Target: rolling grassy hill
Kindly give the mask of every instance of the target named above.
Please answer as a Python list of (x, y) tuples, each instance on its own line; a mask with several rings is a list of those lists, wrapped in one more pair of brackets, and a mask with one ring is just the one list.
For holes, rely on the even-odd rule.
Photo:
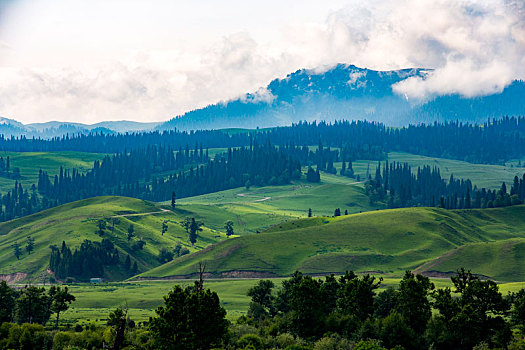
[[(319, 217), (285, 222), (261, 234), (245, 236), (225, 241), (194, 254), (176, 259), (171, 262), (141, 274), (142, 278), (152, 278), (176, 276), (188, 276), (194, 274), (200, 261), (205, 262), (209, 273), (215, 276), (285, 276), (297, 269), (307, 273), (342, 272), (346, 270), (368, 271), (399, 276), (406, 269), (416, 269), (421, 272), (446, 273), (462, 266), (489, 277), (504, 281), (519, 281), (524, 279), (525, 263), (523, 257), (525, 244), (525, 206), (494, 209), (449, 211), (435, 208), (411, 208), (369, 212), (335, 218)], [(499, 262), (504, 253), (506, 261)], [(456, 260), (448, 261), (449, 256)]]
[[(103, 237), (110, 239), (119, 250), (121, 259), (130, 254), (132, 261), (136, 259), (140, 272), (159, 265), (157, 258), (160, 247), (173, 248), (178, 242), (193, 252), (226, 238), (224, 234), (205, 225), (194, 248), (188, 241), (188, 235), (178, 223), (186, 216), (195, 216), (192, 212), (177, 208), (173, 211), (164, 209), (160, 205), (137, 199), (122, 197), (97, 197), (63, 205), (28, 216), (0, 224), (0, 274), (27, 273), (27, 280), (43, 274), (49, 261), (50, 252), (49, 245), (61, 246), (62, 241), (66, 241), (67, 245), (74, 248), (86, 239), (99, 242)], [(13, 253), (13, 243), (17, 242), (24, 248), (28, 235), (35, 239), (35, 251), (29, 255), (25, 250), (20, 260), (16, 260)], [(108, 229), (114, 221), (114, 232), (107, 229), (105, 235), (101, 238), (96, 232), (96, 221), (104, 218), (108, 223)], [(137, 238), (141, 238), (147, 243), (142, 251), (132, 251), (131, 245)], [(130, 224), (134, 225), (136, 237), (131, 241), (127, 241), (127, 230)], [(125, 277), (121, 271), (111, 271), (108, 279), (119, 279)], [(162, 223), (168, 220), (168, 233), (161, 235)]]

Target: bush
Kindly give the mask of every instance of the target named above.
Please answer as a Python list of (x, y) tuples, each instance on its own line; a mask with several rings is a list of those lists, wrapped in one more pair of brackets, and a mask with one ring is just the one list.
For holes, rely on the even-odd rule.
[(289, 346), (297, 344), (296, 343), (296, 341), (292, 334), (286, 333), (282, 333), (284, 334), (280, 334), (275, 337), (275, 341), (279, 348), (285, 348)]
[(371, 340), (365, 341), (361, 340), (354, 348), (354, 350), (387, 350), (387, 349), (381, 346), (379, 341), (375, 340)]
[(314, 345), (314, 350), (350, 350), (353, 348), (353, 344), (348, 340), (337, 335), (329, 335), (331, 336), (324, 337), (317, 341)]
[(249, 347), (253, 348), (257, 350), (263, 348), (264, 346), (263, 340), (257, 335), (253, 334), (248, 334), (244, 335), (238, 340), (237, 345), (241, 348), (245, 348)]
[(312, 350), (312, 348), (306, 346), (300, 345), (290, 345), (284, 350)]

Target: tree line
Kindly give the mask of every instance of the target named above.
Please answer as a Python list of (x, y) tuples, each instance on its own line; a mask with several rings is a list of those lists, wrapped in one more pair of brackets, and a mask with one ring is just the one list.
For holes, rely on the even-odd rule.
[[(150, 200), (161, 201), (173, 199), (173, 194), (180, 198), (214, 192), (249, 185), (272, 185), (287, 184), (293, 179), (299, 178), (301, 174), (301, 164), (282, 150), (267, 143), (260, 145), (255, 142), (252, 146), (233, 149), (229, 148), (224, 154), (217, 155), (213, 160), (208, 159), (204, 164), (171, 174), (165, 178), (152, 176), (143, 170), (140, 161), (141, 157), (135, 161), (134, 152), (122, 157), (116, 156), (108, 157), (100, 163), (95, 162), (93, 169), (85, 173), (75, 169), (70, 171), (61, 169), (58, 175), (51, 181), (47, 173), (42, 171), (39, 175), (38, 188), (40, 193), (50, 201), (55, 201), (61, 204), (76, 200), (103, 195), (121, 195)], [(129, 161), (120, 161), (123, 157)]]
[(521, 179), (515, 176), (509, 192), (504, 182), (499, 190), (492, 190), (478, 187), (472, 184), (470, 179), (458, 179), (451, 174), (447, 182), (441, 175), (439, 167), (419, 166), (415, 172), (408, 163), (385, 162), (382, 166), (380, 162), (376, 168), (375, 176), (370, 178), (365, 185), (366, 192), (372, 202), (385, 202), (389, 208), (396, 208), (416, 206), (436, 206), (447, 209), (493, 208), (521, 204), (525, 199), (525, 173)]
[[(275, 292), (272, 280), (262, 280), (248, 291), (251, 301), (248, 313), (243, 322), (255, 327), (260, 335), (269, 334), (290, 333), (313, 344), (313, 348), (348, 349), (365, 340), (373, 340), (366, 349), (473, 349), (478, 345), (479, 349), (508, 348), (518, 349), (525, 344), (525, 290), (504, 297), (495, 282), (490, 280), (483, 280), (469, 271), (461, 269), (451, 277), (452, 287), (437, 289), (429, 278), (407, 271), (396, 289), (389, 287), (379, 292), (382, 280), (366, 274), (359, 276), (350, 271), (339, 277), (332, 275), (319, 279), (297, 272), (289, 279), (283, 281), (280, 289)], [(316, 347), (322, 343), (327, 347)], [(263, 344), (265, 338), (259, 337)]]
[(44, 209), (48, 208), (49, 204), (47, 200), (42, 201), (38, 195), (35, 185), (32, 185), (29, 191), (23, 188), (22, 184), (15, 180), (14, 188), (1, 195), (0, 193), (0, 222), (11, 220), (18, 217), (26, 216)]
[(70, 135), (49, 139), (43, 139), (20, 137), (0, 137), (0, 150), (21, 152), (44, 151), (76, 151), (110, 153), (156, 145), (177, 149), (186, 145), (200, 144), (205, 148), (246, 147), (255, 141), (269, 140), (273, 145), (283, 146), (291, 142), (299, 147), (315, 145), (320, 139), (325, 146), (342, 149), (369, 149), (374, 157), (384, 152), (401, 151), (430, 156), (462, 160), (475, 163), (502, 164), (506, 161), (522, 157), (521, 150), (525, 148), (525, 117), (504, 117), (499, 119), (492, 119), (481, 125), (459, 122), (451, 122), (411, 125), (400, 128), (390, 128), (380, 123), (364, 121), (340, 121), (332, 123), (320, 122), (301, 122), (291, 126), (232, 133), (219, 130), (178, 131), (178, 130), (116, 134), (91, 133), (86, 135)]

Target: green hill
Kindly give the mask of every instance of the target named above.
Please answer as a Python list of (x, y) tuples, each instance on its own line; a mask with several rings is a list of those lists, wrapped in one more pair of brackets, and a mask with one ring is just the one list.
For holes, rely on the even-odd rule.
[[(97, 197), (63, 205), (28, 216), (0, 224), (0, 275), (22, 273), (18, 278), (33, 279), (44, 274), (49, 261), (50, 252), (49, 245), (60, 246), (63, 240), (73, 249), (86, 239), (96, 242), (108, 237), (117, 248), (122, 261), (128, 253), (132, 260), (137, 262), (139, 271), (144, 271), (160, 264), (157, 258), (160, 247), (172, 248), (178, 243), (194, 252), (226, 238), (225, 234), (205, 226), (193, 248), (188, 240), (188, 235), (178, 223), (186, 216), (196, 216), (191, 212), (177, 208), (173, 212), (151, 202), (125, 197)], [(107, 223), (106, 233), (101, 237), (96, 232), (96, 222), (103, 218)], [(24, 249), (28, 235), (35, 240), (35, 250), (29, 255)], [(121, 270), (108, 271), (107, 279), (120, 279), (126, 277)], [(19, 243), (24, 253), (18, 261), (13, 254), (13, 245), (15, 241)], [(132, 244), (141, 237), (146, 243), (143, 250), (135, 251), (131, 249)], [(131, 223), (135, 226), (135, 236), (130, 242), (127, 238), (127, 230)], [(166, 220), (168, 225), (168, 232), (162, 235), (162, 224)], [(109, 229), (114, 223), (114, 230)]]
[(417, 269), (422, 272), (445, 273), (462, 266), (470, 268), (475, 272), (504, 281), (515, 281), (525, 278), (521, 271), (525, 271), (524, 249), (525, 235), (525, 205), (505, 208), (478, 210), (460, 210), (450, 211), (434, 208), (410, 208), (369, 212), (335, 218), (321, 217), (286, 222), (258, 235), (251, 235), (227, 240), (195, 254), (183, 257), (144, 273), (140, 277), (148, 278), (193, 275), (201, 261), (206, 263), (208, 272), (215, 276), (285, 276), (297, 269), (307, 273), (343, 272), (348, 269), (361, 272), (369, 271), (396, 276), (401, 275), (405, 269)]
[[(50, 176), (58, 175), (60, 167), (67, 169), (75, 168), (84, 171), (92, 168), (94, 160), (101, 160), (106, 154), (95, 153), (58, 151), (59, 152), (9, 152), (1, 151), (0, 156), (4, 158), (10, 157), (11, 168), (20, 168), (21, 178), (17, 180), (27, 189), (33, 184), (37, 185), (39, 172), (41, 170), (48, 172)], [(12, 189), (15, 183), (15, 179), (9, 179), (4, 177), (0, 177), (0, 192), (4, 192)]]

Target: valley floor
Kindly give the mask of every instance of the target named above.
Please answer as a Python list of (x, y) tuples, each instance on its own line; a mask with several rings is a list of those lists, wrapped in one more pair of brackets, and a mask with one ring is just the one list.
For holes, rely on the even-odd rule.
[[(110, 311), (119, 306), (124, 306), (128, 308), (130, 317), (137, 322), (147, 321), (154, 313), (155, 308), (163, 303), (163, 297), (177, 284), (188, 286), (193, 284), (193, 280), (167, 280), (163, 281), (146, 281), (93, 284), (76, 284), (68, 286), (77, 299), (63, 315), (63, 320), (73, 324), (97, 322), (104, 323)], [(248, 289), (256, 284), (259, 279), (211, 279), (205, 281), (205, 286), (217, 292), (223, 306), (227, 311), (227, 316), (230, 320), (234, 320), (247, 312), (250, 300), (246, 293)], [(510, 292), (515, 292), (525, 287), (525, 281), (515, 283), (503, 283), (498, 286), (504, 295)], [(450, 279), (432, 278), (432, 282), (439, 288), (451, 287)], [(398, 286), (399, 278), (384, 277), (382, 288)], [(273, 278), (276, 287), (280, 287), (283, 278)]]

